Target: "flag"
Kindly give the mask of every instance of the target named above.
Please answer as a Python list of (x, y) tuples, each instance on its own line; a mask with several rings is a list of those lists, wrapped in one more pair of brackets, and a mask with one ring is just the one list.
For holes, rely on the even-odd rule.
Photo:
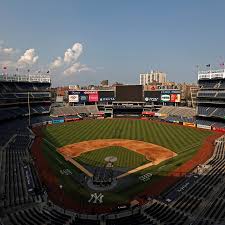
[(212, 65), (208, 64), (207, 63), (206, 67), (210, 67)]

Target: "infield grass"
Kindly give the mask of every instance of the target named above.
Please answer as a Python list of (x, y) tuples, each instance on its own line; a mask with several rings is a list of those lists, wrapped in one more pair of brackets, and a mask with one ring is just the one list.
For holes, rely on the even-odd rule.
[(105, 160), (105, 158), (109, 156), (113, 156), (117, 158), (117, 161), (113, 163), (114, 168), (115, 167), (119, 167), (132, 169), (147, 163), (149, 162), (144, 155), (138, 153), (120, 146), (109, 146), (111, 147), (107, 147), (88, 152), (84, 153), (83, 152), (80, 156), (73, 158), (80, 163), (86, 163), (93, 166), (104, 166), (107, 164)]

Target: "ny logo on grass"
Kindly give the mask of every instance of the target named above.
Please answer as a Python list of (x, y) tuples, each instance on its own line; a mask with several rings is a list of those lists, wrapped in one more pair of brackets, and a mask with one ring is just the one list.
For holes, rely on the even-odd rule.
[(93, 202), (95, 205), (97, 202), (102, 203), (103, 203), (103, 199), (104, 195), (101, 193), (97, 194), (99, 193), (93, 193), (95, 194), (91, 194), (91, 198), (87, 201), (90, 203)]

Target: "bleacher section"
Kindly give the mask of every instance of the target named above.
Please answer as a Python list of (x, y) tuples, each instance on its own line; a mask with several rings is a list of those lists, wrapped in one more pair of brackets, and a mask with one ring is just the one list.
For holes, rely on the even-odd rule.
[(162, 117), (163, 120), (169, 122), (178, 122), (185, 123), (183, 122), (190, 123), (195, 123), (195, 119), (194, 117), (196, 113), (194, 108), (184, 107), (165, 106), (164, 106), (162, 106), (160, 110), (158, 112), (159, 114), (166, 115)]
[(163, 114), (167, 114), (171, 116), (175, 116), (190, 117), (194, 117), (196, 113), (194, 108), (184, 107), (167, 106), (162, 106), (158, 112), (159, 113)]
[(51, 113), (52, 116), (62, 116), (69, 115), (86, 114), (86, 115), (93, 114), (98, 114), (99, 112), (97, 105), (88, 105), (84, 106), (70, 106), (56, 107), (52, 108)]
[(172, 122), (176, 121), (183, 122), (191, 123), (195, 123), (195, 121), (193, 117), (192, 118), (190, 117), (191, 118), (179, 116), (169, 116), (164, 119), (164, 120), (168, 122)]

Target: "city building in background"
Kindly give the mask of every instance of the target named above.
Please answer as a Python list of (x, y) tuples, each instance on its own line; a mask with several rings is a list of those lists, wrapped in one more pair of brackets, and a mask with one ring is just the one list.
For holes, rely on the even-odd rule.
[(153, 71), (146, 73), (141, 73), (140, 76), (140, 85), (144, 85), (157, 84), (162, 84), (166, 82), (166, 73), (158, 71), (151, 70)]
[(109, 84), (109, 81), (107, 80), (103, 80), (100, 82), (100, 86), (104, 86), (102, 87), (106, 86), (106, 88)]

